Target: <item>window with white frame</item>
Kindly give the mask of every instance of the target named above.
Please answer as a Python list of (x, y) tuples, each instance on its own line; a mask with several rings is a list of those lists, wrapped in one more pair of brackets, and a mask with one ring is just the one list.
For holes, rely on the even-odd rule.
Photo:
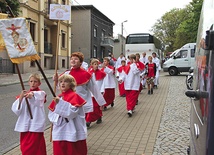
[(105, 35), (105, 30), (102, 30), (101, 34), (101, 38), (103, 42)]
[(97, 37), (97, 26), (94, 26), (94, 37)]
[(97, 56), (97, 46), (94, 45), (93, 56), (93, 58), (96, 58)]

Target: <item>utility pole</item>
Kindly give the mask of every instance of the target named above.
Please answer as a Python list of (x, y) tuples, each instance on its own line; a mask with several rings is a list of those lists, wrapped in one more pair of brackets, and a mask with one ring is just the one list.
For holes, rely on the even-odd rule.
[(121, 53), (125, 54), (124, 53), (124, 46), (123, 43), (124, 45), (123, 40), (124, 40), (123, 33), (123, 23), (128, 21), (126, 20), (122, 22), (121, 25), (121, 45), (122, 43), (121, 48)]

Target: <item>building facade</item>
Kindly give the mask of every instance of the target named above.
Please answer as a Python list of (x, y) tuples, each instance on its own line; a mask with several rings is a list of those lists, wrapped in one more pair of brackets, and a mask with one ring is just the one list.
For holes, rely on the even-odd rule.
[[(25, 17), (27, 20), (27, 25), (36, 49), (36, 50), (41, 58), (39, 61), (41, 66), (44, 70), (47, 69), (55, 69), (56, 66), (58, 69), (65, 68), (65, 69), (69, 68), (69, 60), (71, 53), (71, 20), (67, 21), (58, 21), (49, 19), (49, 10), (50, 4), (54, 4), (71, 5), (69, 0), (19, 0), (20, 4), (20, 17)], [(20, 71), (21, 73), (32, 72), (39, 70), (35, 62), (31, 62), (27, 61), (22, 64), (19, 64)], [(3, 59), (9, 59), (6, 54), (0, 55)], [(57, 44), (57, 36), (60, 38)], [(59, 33), (58, 30), (58, 23), (59, 25)], [(58, 60), (58, 65), (55, 64)], [(12, 72), (15, 72), (14, 68)]]
[(71, 7), (72, 31), (72, 46), (71, 50), (72, 52), (81, 51), (84, 55), (86, 63), (87, 62), (89, 62), (91, 58), (98, 58), (102, 61), (102, 57), (108, 56), (108, 53), (113, 53), (114, 44), (113, 33), (113, 27), (115, 24), (107, 17), (92, 5), (74, 5)]

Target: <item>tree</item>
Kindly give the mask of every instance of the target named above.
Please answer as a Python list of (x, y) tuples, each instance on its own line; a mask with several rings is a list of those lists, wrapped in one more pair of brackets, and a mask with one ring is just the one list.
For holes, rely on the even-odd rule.
[(176, 30), (184, 19), (184, 18), (188, 18), (186, 15), (186, 10), (184, 9), (179, 9), (175, 8), (170, 11), (164, 14), (155, 24), (152, 28), (152, 30), (155, 36), (161, 40), (162, 40), (165, 45), (168, 45), (167, 50), (168, 51), (174, 51), (174, 45), (176, 37)]
[(189, 18), (188, 18), (181, 23), (179, 27), (178, 27), (176, 31), (176, 35), (175, 48), (178, 48), (187, 43), (194, 42), (196, 42), (197, 36), (198, 27), (199, 23), (200, 16), (203, 0), (193, 0), (193, 1), (189, 3), (191, 4), (187, 6), (187, 9), (189, 13)]
[(13, 13), (16, 18), (19, 14), (20, 10), (19, 11), (20, 5), (20, 4), (18, 0), (0, 0), (0, 12), (4, 13), (8, 13), (9, 14), (7, 7), (7, 5), (10, 7), (13, 12)]
[(170, 52), (175, 50), (187, 43), (194, 42), (196, 42), (197, 33), (200, 16), (203, 0), (192, 0), (192, 2), (184, 8), (183, 9), (179, 9), (175, 8), (168, 12), (163, 15), (154, 25), (151, 30), (154, 34), (157, 37), (161, 40), (162, 40), (165, 45), (168, 45), (166, 52), (170, 51)]

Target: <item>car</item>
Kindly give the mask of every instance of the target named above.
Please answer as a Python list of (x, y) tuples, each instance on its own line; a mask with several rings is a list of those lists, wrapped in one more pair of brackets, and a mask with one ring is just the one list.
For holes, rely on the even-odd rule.
[(214, 140), (214, 15), (214, 0), (204, 0), (199, 24), (197, 38), (195, 54), (195, 62), (193, 76), (193, 81), (192, 90), (189, 89), (185, 92), (186, 96), (190, 97), (191, 110), (190, 115), (190, 145), (188, 149), (188, 154), (193, 155), (214, 155), (214, 146), (213, 148)]

